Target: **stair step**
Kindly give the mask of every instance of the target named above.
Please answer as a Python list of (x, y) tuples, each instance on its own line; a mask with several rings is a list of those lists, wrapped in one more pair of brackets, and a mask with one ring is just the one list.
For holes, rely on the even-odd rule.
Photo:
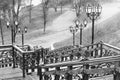
[(5, 68), (0, 68), (0, 80), (3, 79), (3, 80), (9, 78), (18, 77), (22, 77), (22, 70), (18, 68), (15, 68), (7, 67)]

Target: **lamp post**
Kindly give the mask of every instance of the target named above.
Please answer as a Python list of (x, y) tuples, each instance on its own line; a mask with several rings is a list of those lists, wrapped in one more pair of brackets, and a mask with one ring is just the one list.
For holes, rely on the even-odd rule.
[(89, 3), (86, 8), (86, 13), (88, 18), (89, 17), (91, 21), (92, 19), (92, 40), (91, 44), (95, 43), (94, 42), (94, 21), (100, 16), (102, 9), (102, 8), (99, 4), (96, 6), (91, 6)]
[(21, 33), (22, 37), (22, 48), (24, 48), (24, 33), (27, 33), (27, 27), (24, 27), (24, 29), (21, 29), (19, 26), (18, 28), (18, 32)]
[(80, 45), (82, 45), (82, 31), (87, 25), (87, 21), (85, 19), (81, 24), (80, 21), (78, 19), (75, 21), (76, 27), (80, 29)]
[(78, 29), (77, 29), (75, 25), (74, 27), (72, 26), (69, 27), (71, 33), (73, 34), (73, 46), (75, 46), (75, 33), (76, 33)]
[[(11, 28), (11, 38), (12, 44), (15, 43), (15, 31), (17, 31), (18, 25), (18, 21), (14, 21), (14, 23), (10, 23), (8, 20), (7, 24), (7, 28)], [(14, 26), (15, 24), (15, 28)]]
[[(7, 28), (11, 28), (11, 36), (12, 46), (15, 42), (15, 31), (17, 31), (18, 26), (18, 22), (17, 21), (13, 21), (10, 23), (11, 22), (7, 22)], [(15, 59), (15, 55), (14, 48), (12, 48), (13, 53), (12, 51), (13, 61), (13, 68), (15, 68), (15, 61), (16, 63)]]

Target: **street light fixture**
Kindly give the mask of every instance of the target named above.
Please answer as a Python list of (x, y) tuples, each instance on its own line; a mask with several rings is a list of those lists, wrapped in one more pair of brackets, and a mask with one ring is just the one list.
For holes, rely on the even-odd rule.
[[(15, 31), (17, 31), (17, 28), (15, 28), (19, 25), (17, 24), (15, 24), (13, 20), (10, 24), (10, 22), (8, 20), (6, 24), (7, 28), (10, 28), (11, 30), (11, 36), (12, 46), (15, 42)], [(13, 53), (12, 51), (13, 61), (13, 68), (15, 68), (15, 57), (14, 48), (12, 48)], [(18, 23), (17, 21), (16, 23)]]
[(70, 26), (69, 28), (71, 33), (73, 34), (73, 46), (75, 46), (75, 33), (77, 32), (78, 28), (75, 26)]
[(21, 27), (18, 27), (18, 32), (21, 33), (22, 37), (22, 48), (24, 48), (24, 33), (27, 33), (27, 27), (25, 25), (24, 29), (21, 29)]
[(95, 43), (94, 42), (94, 21), (100, 16), (102, 9), (102, 8), (99, 4), (96, 6), (91, 6), (89, 3), (86, 8), (86, 13), (88, 18), (89, 17), (91, 21), (92, 19), (92, 40), (91, 44)]
[(18, 26), (18, 21), (15, 21), (15, 24), (17, 28)]
[[(17, 31), (18, 25), (18, 21), (15, 21), (14, 24), (9, 22), (8, 20), (6, 24), (7, 26), (7, 28), (11, 28), (11, 34), (12, 44), (15, 43), (15, 32)], [(15, 28), (14, 26), (15, 24)]]
[(80, 29), (80, 45), (82, 45), (82, 31), (87, 25), (87, 21), (85, 19), (82, 24), (81, 22), (80, 24), (80, 21), (78, 19), (75, 21), (76, 27)]

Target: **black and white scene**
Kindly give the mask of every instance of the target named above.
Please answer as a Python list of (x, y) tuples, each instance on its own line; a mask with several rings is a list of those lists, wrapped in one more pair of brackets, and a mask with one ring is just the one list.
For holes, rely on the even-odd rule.
[(0, 0), (0, 80), (120, 80), (120, 22), (120, 0)]

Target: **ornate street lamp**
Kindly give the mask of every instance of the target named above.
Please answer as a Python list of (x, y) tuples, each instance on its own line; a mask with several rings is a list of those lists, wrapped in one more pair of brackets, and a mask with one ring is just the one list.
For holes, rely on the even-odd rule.
[(75, 33), (77, 32), (78, 28), (75, 26), (70, 26), (69, 28), (71, 33), (73, 34), (73, 46), (75, 46)]
[(91, 19), (89, 20), (92, 20), (92, 40), (91, 44), (95, 43), (94, 42), (94, 21), (100, 16), (102, 9), (102, 8), (99, 4), (96, 6), (91, 6), (89, 3), (86, 8), (86, 12), (87, 16)]
[[(15, 32), (17, 28), (15, 28), (19, 25), (17, 24), (18, 22), (13, 23), (12, 21), (11, 24), (8, 20), (6, 24), (8, 29), (9, 27), (11, 30), (11, 36), (12, 46), (15, 42)], [(14, 48), (12, 48), (13, 53), (12, 51), (13, 61), (13, 68), (15, 68), (15, 57)]]
[(87, 21), (85, 19), (82, 24), (81, 22), (80, 24), (80, 21), (78, 19), (75, 21), (76, 27), (80, 29), (80, 45), (82, 45), (82, 31), (87, 25)]
[(21, 27), (18, 27), (18, 32), (21, 33), (22, 37), (22, 48), (24, 48), (24, 33), (27, 33), (27, 27), (25, 25), (24, 29), (21, 29)]
[(7, 22), (6, 25), (7, 23), (7, 28), (11, 28), (11, 37), (12, 41), (11, 39), (13, 45), (14, 42), (15, 44), (15, 33), (17, 30), (19, 23), (18, 25), (18, 21), (16, 21), (14, 22), (15, 26), (15, 28), (12, 22), (11, 24), (8, 20)]

